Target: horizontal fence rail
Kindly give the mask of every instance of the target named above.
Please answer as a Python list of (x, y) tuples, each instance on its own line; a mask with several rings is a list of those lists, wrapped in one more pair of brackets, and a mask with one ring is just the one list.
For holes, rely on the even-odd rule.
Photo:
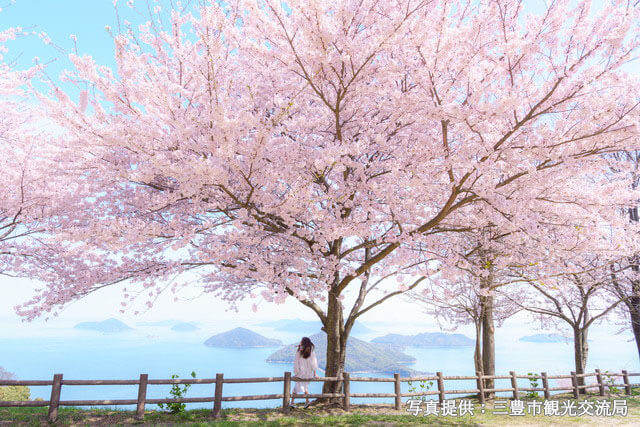
[[(224, 402), (282, 399), (282, 408), (285, 413), (290, 411), (290, 402), (292, 398), (313, 398), (342, 399), (344, 410), (350, 410), (350, 398), (395, 398), (395, 410), (401, 409), (402, 397), (412, 397), (437, 396), (441, 405), (447, 395), (463, 395), (476, 394), (482, 404), (495, 393), (504, 392), (511, 392), (514, 399), (518, 399), (520, 392), (543, 392), (545, 399), (549, 398), (552, 391), (565, 391), (572, 392), (574, 398), (590, 389), (597, 389), (600, 396), (605, 396), (605, 389), (624, 387), (625, 395), (631, 395), (631, 388), (640, 387), (640, 383), (631, 383), (630, 377), (640, 376), (640, 373), (630, 373), (624, 370), (619, 373), (602, 372), (598, 368), (592, 373), (579, 374), (572, 372), (568, 375), (549, 375), (545, 372), (531, 375), (517, 375), (513, 371), (508, 375), (482, 375), (478, 373), (474, 376), (444, 376), (441, 371), (429, 376), (403, 377), (395, 373), (393, 378), (383, 377), (352, 377), (346, 371), (339, 377), (325, 377), (303, 378), (292, 376), (290, 372), (285, 372), (283, 377), (235, 378), (224, 378), (223, 373), (218, 373), (215, 378), (195, 379), (149, 379), (147, 374), (141, 374), (137, 380), (64, 380), (62, 374), (55, 374), (52, 380), (0, 380), (0, 386), (51, 386), (50, 400), (22, 401), (0, 401), (0, 407), (49, 407), (48, 420), (54, 422), (57, 418), (59, 406), (66, 406), (136, 405), (136, 419), (143, 419), (146, 404), (191, 403), (206, 403), (213, 402), (212, 417), (218, 418)], [(138, 399), (102, 400), (60, 400), (61, 389), (63, 385), (68, 386), (119, 385), (138, 385)], [(174, 384), (215, 384), (214, 395), (209, 397), (146, 399), (148, 385), (172, 385)], [(223, 384), (260, 383), (271, 382), (283, 382), (283, 393), (258, 395), (223, 396)], [(291, 392), (291, 381), (318, 382), (340, 382), (341, 393), (297, 394)], [(394, 393), (351, 393), (351, 382), (373, 382), (394, 383)], [(437, 390), (416, 391), (407, 393), (401, 393), (401, 382), (432, 382), (436, 384)], [(462, 380), (476, 380), (476, 388), (458, 390), (445, 388), (445, 381), (459, 381)], [(488, 380), (510, 380), (512, 387), (494, 388), (484, 387)], [(572, 385), (561, 387), (549, 387), (549, 380), (563, 380), (570, 380)], [(533, 382), (541, 381), (542, 387), (519, 387), (518, 379)], [(596, 377), (597, 382), (592, 384), (578, 384), (589, 377)], [(622, 383), (614, 383), (614, 378), (622, 378)]]

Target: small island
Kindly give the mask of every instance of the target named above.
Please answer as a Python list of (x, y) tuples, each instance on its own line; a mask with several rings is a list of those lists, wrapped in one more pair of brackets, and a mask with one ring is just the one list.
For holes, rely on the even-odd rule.
[[(345, 371), (352, 373), (399, 373), (405, 377), (422, 373), (404, 366), (415, 362), (415, 358), (385, 344), (370, 343), (350, 336), (347, 345), (347, 354), (345, 364)], [(326, 366), (326, 335), (323, 331), (309, 337), (315, 346), (315, 351), (319, 366), (323, 371)], [(266, 362), (273, 363), (282, 363), (293, 364), (297, 343), (293, 343), (279, 350), (268, 357)]]
[(103, 321), (93, 322), (82, 322), (75, 325), (74, 329), (86, 330), (90, 330), (97, 331), (105, 333), (114, 333), (127, 331), (133, 329), (127, 325), (119, 320), (114, 318), (110, 318)]
[(192, 323), (182, 322), (180, 322), (171, 327), (170, 329), (177, 332), (190, 332), (198, 330), (200, 330), (200, 328)]
[(272, 347), (276, 347), (282, 345), (282, 341), (275, 339), (271, 339), (245, 328), (239, 327), (238, 328), (212, 336), (205, 341), (204, 345), (212, 347), (241, 348)]
[(475, 341), (462, 334), (453, 334), (437, 332), (428, 332), (414, 335), (389, 334), (373, 339), (371, 342), (375, 343), (386, 344), (399, 347), (460, 347), (473, 346)]
[(561, 343), (559, 342), (567, 343), (569, 339), (559, 334), (555, 333), (551, 333), (547, 334), (541, 333), (542, 334), (537, 334), (520, 337), (519, 341), (523, 342), (544, 343)]
[(136, 325), (139, 326), (151, 326), (162, 327), (173, 326), (177, 324), (183, 323), (182, 321), (173, 319), (166, 319), (168, 320), (150, 321), (145, 321), (137, 322)]
[[(296, 318), (297, 319), (284, 319), (273, 321), (264, 322), (257, 325), (257, 326), (270, 327), (277, 331), (286, 331), (309, 335), (321, 329), (322, 325), (320, 321), (307, 321)], [(353, 326), (351, 332), (353, 334), (363, 334), (372, 332), (372, 330), (361, 323), (356, 321)]]

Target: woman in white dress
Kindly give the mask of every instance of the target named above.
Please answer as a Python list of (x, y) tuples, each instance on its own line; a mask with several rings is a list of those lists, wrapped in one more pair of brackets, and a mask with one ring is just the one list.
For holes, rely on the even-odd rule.
[[(294, 362), (294, 376), (301, 378), (312, 378), (316, 377), (316, 371), (318, 367), (317, 359), (314, 350), (314, 345), (308, 337), (303, 337), (298, 347), (297, 346)], [(309, 394), (309, 381), (297, 381), (293, 391), (294, 394), (301, 394), (304, 392), (305, 396)], [(305, 408), (309, 406), (309, 398), (306, 396), (306, 401)], [(294, 399), (292, 396), (291, 401), (291, 405), (294, 406)]]

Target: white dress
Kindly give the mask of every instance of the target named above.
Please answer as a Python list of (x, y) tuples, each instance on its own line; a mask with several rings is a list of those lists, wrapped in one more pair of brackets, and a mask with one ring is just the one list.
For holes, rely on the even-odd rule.
[[(308, 358), (304, 358), (297, 349), (296, 352), (294, 362), (294, 376), (301, 378), (313, 378), (318, 366), (317, 358), (314, 351), (312, 350)], [(301, 382), (296, 382), (293, 393), (297, 394), (308, 393), (309, 387), (309, 382), (299, 381)]]

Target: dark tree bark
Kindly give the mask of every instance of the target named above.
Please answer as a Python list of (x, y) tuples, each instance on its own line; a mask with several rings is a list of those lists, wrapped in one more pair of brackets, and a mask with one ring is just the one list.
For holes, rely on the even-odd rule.
[[(632, 333), (633, 333), (637, 348), (639, 357), (640, 359), (640, 281), (636, 280), (631, 280), (631, 294), (625, 302), (625, 304), (629, 312)], [(633, 265), (632, 268), (634, 274), (638, 274), (638, 265)]]
[[(346, 345), (348, 337), (344, 327), (342, 305), (338, 296), (331, 292), (329, 294), (327, 317), (327, 321), (324, 329), (327, 335), (327, 347), (325, 376), (330, 377), (340, 377), (344, 371), (346, 356)], [(323, 388), (323, 393), (336, 393), (340, 392), (340, 382), (335, 382), (325, 382)]]
[[(629, 311), (631, 326), (638, 352), (640, 358), (640, 281), (636, 280), (631, 280), (631, 290), (628, 300), (624, 301)], [(637, 222), (640, 220), (637, 206), (629, 209), (630, 222)], [(637, 277), (640, 270), (638, 263), (638, 256), (634, 255), (631, 259), (632, 259), (631, 267), (633, 274)], [(638, 186), (637, 178), (635, 178), (632, 183), (632, 188), (635, 190)], [(639, 160), (636, 156), (636, 162)]]
[[(640, 271), (638, 256), (634, 254), (628, 258), (628, 265), (621, 265), (622, 269), (631, 268), (633, 278), (629, 280), (628, 284), (619, 282), (616, 272), (612, 270), (612, 288), (613, 294), (619, 298), (624, 299), (624, 303), (629, 315), (631, 330), (635, 340), (639, 358), (640, 358), (640, 280), (638, 280)], [(628, 208), (629, 214), (629, 218), (631, 222), (637, 222), (639, 219), (639, 213), (637, 207)], [(634, 181), (632, 188), (637, 188), (637, 183)]]
[[(363, 274), (358, 295), (354, 304), (345, 319), (343, 304), (340, 299), (340, 294), (342, 290), (340, 286), (341, 281), (337, 278), (332, 285), (327, 297), (327, 307), (326, 314), (319, 306), (307, 301), (300, 301), (313, 309), (322, 321), (323, 325), (323, 330), (327, 335), (327, 346), (325, 376), (330, 377), (341, 377), (344, 371), (347, 353), (347, 342), (356, 319), (363, 314), (393, 297), (415, 289), (427, 277), (420, 277), (405, 289), (392, 292), (365, 306), (365, 300), (369, 292), (378, 284), (388, 276), (382, 278), (370, 285), (370, 273), (367, 269)], [(342, 380), (325, 382), (323, 386), (323, 393), (341, 393), (343, 386)], [(365, 248), (365, 263), (371, 259), (371, 249)], [(324, 401), (333, 399), (320, 399)]]
[[(575, 370), (576, 374), (584, 374), (585, 372), (589, 348), (588, 345), (588, 328), (582, 328), (576, 325), (573, 329), (574, 339), (574, 348)], [(585, 377), (578, 377), (577, 382), (580, 387), (585, 385)], [(580, 389), (580, 394), (585, 394), (587, 393), (586, 389)]]
[(640, 282), (634, 281), (633, 286), (633, 290), (634, 296), (630, 297), (629, 307), (630, 317), (632, 330), (636, 344), (638, 353), (640, 359), (640, 296), (637, 296), (640, 291)]
[(475, 339), (474, 358), (474, 362), (475, 372), (483, 373), (482, 356), (482, 349), (481, 345), (482, 335), (482, 330), (481, 319), (477, 319), (475, 323)]
[[(493, 314), (494, 297), (491, 295), (481, 297), (482, 305), (482, 371), (483, 375), (495, 375), (495, 328)], [(485, 390), (494, 388), (494, 379), (486, 379), (484, 383)], [(492, 398), (494, 394), (491, 392), (486, 394), (486, 398)]]

